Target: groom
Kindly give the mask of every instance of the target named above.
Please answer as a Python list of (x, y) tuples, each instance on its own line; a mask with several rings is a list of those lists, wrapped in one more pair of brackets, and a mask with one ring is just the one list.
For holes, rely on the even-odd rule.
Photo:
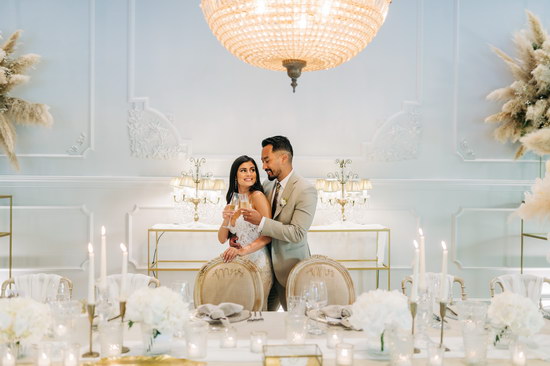
[(266, 196), (270, 200), (272, 208), (272, 218), (262, 217), (259, 212), (253, 209), (243, 209), (243, 216), (246, 221), (259, 226), (261, 235), (272, 237), (270, 248), (272, 264), (275, 276), (268, 303), (268, 310), (273, 311), (277, 310), (279, 302), (286, 311), (286, 283), (290, 271), (300, 261), (311, 256), (307, 240), (307, 233), (312, 223), (316, 208), (317, 200), (317, 191), (308, 181), (295, 173), (292, 166), (293, 150), (289, 140), (283, 136), (274, 136), (262, 140), (262, 156), (263, 168), (268, 176), (268, 180), (263, 185)]

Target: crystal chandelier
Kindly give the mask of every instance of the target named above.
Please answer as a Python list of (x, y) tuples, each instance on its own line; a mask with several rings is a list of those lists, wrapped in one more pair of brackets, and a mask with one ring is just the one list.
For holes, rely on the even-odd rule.
[(318, 191), (321, 202), (340, 206), (341, 216), (342, 221), (346, 221), (345, 208), (348, 206), (362, 205), (366, 204), (369, 197), (368, 190), (372, 189), (372, 183), (367, 179), (360, 179), (357, 174), (349, 170), (349, 166), (353, 162), (349, 159), (338, 159), (334, 162), (339, 166), (339, 171), (327, 174), (327, 179), (317, 179), (316, 184), (316, 188)]
[(297, 85), (296, 81), (302, 72), (329, 69), (348, 61), (360, 52), (373, 39), (385, 20), (391, 0), (201, 0), (201, 7), (209, 27), (224, 47), (237, 57), (245, 62), (262, 68), (279, 71), (285, 71), (292, 80), (291, 86), (294, 92)]
[(217, 204), (225, 188), (225, 182), (221, 179), (212, 179), (212, 173), (201, 173), (201, 166), (207, 162), (205, 158), (196, 159), (192, 157), (188, 160), (194, 165), (195, 169), (191, 169), (187, 172), (182, 172), (180, 177), (173, 178), (170, 183), (174, 190), (173, 195), (174, 202), (179, 203), (187, 202), (192, 204), (194, 208), (194, 221), (199, 221), (198, 206), (201, 204)]

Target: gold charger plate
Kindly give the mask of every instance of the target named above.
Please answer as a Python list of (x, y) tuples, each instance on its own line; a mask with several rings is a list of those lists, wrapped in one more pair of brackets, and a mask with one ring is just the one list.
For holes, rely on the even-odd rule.
[(193, 361), (185, 359), (179, 359), (164, 355), (158, 356), (128, 356), (113, 358), (103, 358), (96, 362), (88, 363), (84, 363), (84, 365), (103, 365), (107, 366), (126, 365), (167, 365), (190, 366), (203, 366), (207, 364), (205, 362), (201, 362)]

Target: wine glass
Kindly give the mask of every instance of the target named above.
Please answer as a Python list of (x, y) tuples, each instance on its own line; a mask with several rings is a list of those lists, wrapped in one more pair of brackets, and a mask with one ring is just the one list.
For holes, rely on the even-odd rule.
[[(311, 281), (307, 288), (304, 291), (304, 297), (306, 301), (306, 306), (309, 312), (313, 317), (317, 316), (321, 308), (327, 305), (328, 301), (328, 294), (326, 285), (324, 281)], [(318, 321), (310, 321), (309, 326), (308, 333), (316, 335), (320, 335), (325, 333), (325, 330)]]
[(188, 282), (186, 281), (176, 281), (171, 284), (171, 289), (175, 291), (178, 295), (180, 295), (183, 301), (191, 308), (192, 303), (192, 299), (190, 293), (190, 286)]

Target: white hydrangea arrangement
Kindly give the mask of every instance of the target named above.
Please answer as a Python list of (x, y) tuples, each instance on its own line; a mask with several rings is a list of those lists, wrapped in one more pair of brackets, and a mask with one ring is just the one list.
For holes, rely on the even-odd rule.
[(390, 291), (379, 289), (361, 294), (352, 306), (352, 314), (349, 319), (349, 321), (353, 327), (363, 329), (369, 336), (380, 337), (381, 345), (381, 351), (384, 351), (384, 333), (387, 328), (391, 326), (403, 329), (410, 329), (412, 320), (408, 306), (408, 300), (406, 296), (396, 290)]
[(33, 342), (40, 341), (48, 330), (52, 323), (52, 318), (51, 311), (48, 305), (40, 303), (30, 298), (12, 298), (0, 299), (0, 344), (5, 343), (14, 343)]
[(523, 336), (527, 337), (536, 334), (544, 325), (543, 317), (537, 306), (528, 298), (508, 291), (504, 292), (494, 296), (488, 309), (488, 317), (492, 325), (496, 330), (495, 343), (508, 331), (517, 336)]
[(180, 328), (189, 318), (189, 311), (181, 296), (174, 291), (166, 287), (153, 288), (145, 287), (134, 292), (127, 300), (127, 306), (126, 317), (129, 321), (129, 327), (138, 322), (152, 329), (153, 333), (153, 338), (165, 332), (168, 333)]

